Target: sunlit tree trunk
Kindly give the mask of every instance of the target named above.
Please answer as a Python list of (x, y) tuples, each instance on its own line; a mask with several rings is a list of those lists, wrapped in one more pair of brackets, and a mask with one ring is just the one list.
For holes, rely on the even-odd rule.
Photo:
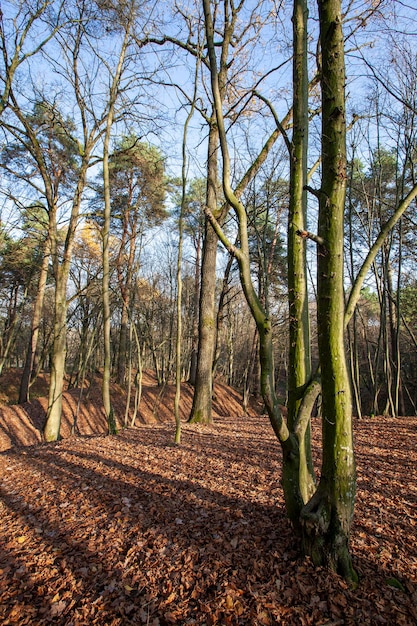
[(51, 241), (55, 278), (55, 298), (53, 340), (51, 363), (50, 383), (47, 414), (43, 432), (46, 441), (54, 441), (59, 440), (62, 409), (62, 397), (64, 382), (66, 350), (67, 308), (67, 287), (76, 227), (77, 225), (82, 195), (85, 185), (90, 153), (87, 149), (83, 157), (83, 163), (80, 169), (76, 191), (74, 197), (64, 248), (64, 252), (62, 260), (58, 258), (57, 241)]
[[(218, 237), (207, 219), (205, 225), (202, 259), (199, 312), (199, 341), (197, 359), (196, 377), (191, 414), (189, 418), (190, 422), (210, 423), (212, 419), (212, 395), (213, 389), (212, 370), (214, 355), (216, 326), (215, 303), (216, 267)], [(216, 217), (220, 217), (218, 211), (218, 191), (219, 187), (217, 174), (218, 164), (218, 128), (213, 118), (210, 127), (208, 147), (207, 182), (206, 203), (208, 208)]]
[(272, 426), (285, 451), (293, 451), (295, 456), (298, 449), (295, 439), (289, 432), (281, 413), (275, 391), (272, 337), (272, 327), (271, 322), (257, 295), (252, 281), (250, 263), (247, 217), (245, 209), (232, 189), (230, 181), (230, 158), (228, 148), (222, 108), (222, 103), (214, 40), (214, 29), (210, 5), (210, 0), (203, 0), (206, 33), (211, 75), (211, 83), (223, 162), (222, 173), (223, 189), (226, 201), (234, 210), (238, 218), (240, 249), (232, 245), (223, 232), (219, 223), (207, 206), (206, 213), (221, 240), (229, 252), (233, 254), (238, 261), (242, 288), (258, 329), (261, 372), (261, 391)]
[[(311, 376), (310, 338), (305, 241), (299, 236), (299, 232), (307, 229), (307, 200), (305, 187), (307, 183), (308, 113), (307, 21), (308, 13), (306, 0), (294, 0), (293, 21), (294, 47), (293, 68), (293, 134), (290, 149), (291, 168), (290, 177), (290, 198), (288, 222), (288, 290), (289, 312), (289, 359), (288, 382), (288, 427), (293, 430), (296, 422), (301, 401)], [(297, 509), (300, 503), (299, 490), (303, 503), (307, 502), (314, 491), (314, 476), (311, 457), (310, 424), (308, 419), (299, 435), (299, 461), (295, 467), (291, 460), (284, 457), (284, 485), (291, 486), (285, 494), (287, 507), (295, 518), (301, 513)], [(298, 487), (295, 490), (291, 487), (297, 483)]]
[[(292, 491), (291, 500), (295, 506), (287, 508), (290, 519), (302, 538), (304, 550), (319, 565), (328, 565), (354, 584), (357, 580), (349, 550), (349, 538), (355, 498), (356, 479), (352, 432), (352, 409), (350, 379), (347, 368), (344, 341), (345, 324), (358, 296), (363, 275), (361, 268), (350, 295), (346, 314), (344, 303), (343, 255), (344, 213), (346, 178), (346, 145), (344, 40), (342, 26), (341, 0), (319, 0), (322, 106), (322, 144), (321, 148), (322, 182), (319, 190), (310, 189), (319, 200), (318, 235), (305, 232), (300, 234), (316, 242), (318, 253), (317, 271), (318, 277), (318, 324), (320, 377), (311, 377), (304, 389), (293, 428), (283, 419), (277, 399), (275, 388), (271, 321), (254, 287), (249, 256), (247, 213), (237, 194), (231, 188), (231, 166), (219, 84), (211, 0), (203, 0), (207, 47), (210, 63), (210, 77), (222, 155), (222, 180), (225, 199), (235, 212), (239, 230), (239, 246), (233, 245), (213, 214), (206, 207), (206, 213), (225, 248), (234, 255), (239, 265), (241, 285), (258, 330), (262, 396), (273, 428), (281, 444), (285, 466), (293, 463), (294, 469), (283, 474), (284, 492)], [(323, 437), (321, 478), (314, 494), (304, 506), (299, 481), (300, 445), (308, 426), (313, 403), (320, 389), (322, 393), (322, 431)], [(378, 250), (374, 246), (364, 263), (363, 269), (368, 270)], [(382, 230), (375, 244), (379, 248), (386, 235)], [(415, 191), (404, 202), (413, 198)]]
[(103, 403), (108, 425), (109, 434), (115, 434), (116, 430), (113, 408), (111, 402), (110, 389), (111, 367), (111, 322), (110, 299), (110, 273), (109, 250), (110, 218), (111, 211), (110, 200), (109, 172), (108, 167), (109, 146), (110, 138), (111, 120), (108, 120), (106, 134), (104, 143), (103, 160), (104, 213), (104, 218), (102, 234), (102, 245), (103, 253), (102, 258), (103, 266), (102, 287), (103, 321), (104, 359), (102, 389)]
[(302, 512), (304, 548), (316, 564), (329, 565), (348, 579), (353, 580), (357, 578), (352, 566), (349, 548), (349, 538), (355, 498), (356, 480), (352, 432), (352, 412), (350, 382), (345, 359), (344, 334), (343, 249), (344, 209), (346, 180), (346, 146), (344, 43), (340, 0), (319, 0), (320, 39), (322, 58), (322, 74), (321, 78), (322, 100), (322, 179), (319, 193), (319, 219), (318, 234), (321, 241), (318, 245), (317, 267), (318, 281), (318, 345), (321, 370), (323, 454), (321, 478), (317, 491)]
[[(129, 305), (130, 295), (127, 295), (126, 299), (123, 298), (121, 313), (118, 351), (117, 360), (117, 368), (116, 379), (119, 384), (126, 387), (129, 383), (127, 371), (129, 368), (128, 362), (129, 358), (129, 345), (130, 341), (129, 334)], [(131, 289), (131, 285), (128, 286), (129, 290)]]

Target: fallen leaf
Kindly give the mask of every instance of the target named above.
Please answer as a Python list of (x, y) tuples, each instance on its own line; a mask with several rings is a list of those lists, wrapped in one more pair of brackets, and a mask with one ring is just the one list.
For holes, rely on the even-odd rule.
[(51, 610), (50, 612), (51, 616), (56, 616), (61, 614), (65, 609), (67, 605), (66, 601), (61, 600), (52, 605)]
[(227, 595), (226, 598), (225, 602), (226, 604), (226, 608), (229, 610), (233, 609), (234, 604), (233, 599), (230, 595)]

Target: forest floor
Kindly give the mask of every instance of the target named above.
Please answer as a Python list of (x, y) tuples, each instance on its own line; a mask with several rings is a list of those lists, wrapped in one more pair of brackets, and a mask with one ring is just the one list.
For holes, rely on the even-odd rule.
[[(151, 378), (146, 381), (137, 427), (120, 429), (118, 436), (105, 436), (98, 390), (93, 389), (80, 410), (77, 424), (84, 436), (69, 437), (55, 444), (42, 444), (37, 429), (46, 402), (41, 398), (22, 408), (0, 404), (0, 603), (0, 624), (81, 626), (168, 625), (297, 625), (330, 626), (357, 624), (417, 625), (417, 418), (355, 420), (355, 439), (358, 471), (358, 491), (351, 543), (354, 565), (360, 577), (358, 588), (352, 591), (340, 577), (303, 559), (285, 515), (280, 479), (280, 450), (266, 417), (258, 415), (243, 416), (237, 393), (223, 385), (216, 385), (215, 423), (207, 427), (183, 423), (181, 446), (173, 446), (172, 387), (161, 397)], [(64, 397), (64, 432), (70, 432), (78, 400), (73, 390)], [(320, 424), (318, 419), (312, 420), (317, 464), (319, 460)], [(183, 386), (183, 415), (189, 410), (191, 390)], [(115, 388), (114, 401), (117, 408), (122, 408), (121, 392)], [(1, 388), (2, 400), (13, 397), (12, 380), (8, 392)]]

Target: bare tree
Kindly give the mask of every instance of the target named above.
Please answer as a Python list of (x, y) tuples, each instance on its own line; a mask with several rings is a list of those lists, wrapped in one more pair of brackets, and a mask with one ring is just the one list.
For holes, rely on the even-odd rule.
[(2, 88), (0, 92), (0, 118), (7, 106), (17, 70), (25, 65), (27, 61), (39, 53), (54, 36), (61, 26), (61, 11), (64, 3), (53, 0), (43, 0), (35, 4), (29, 0), (20, 0), (16, 3), (5, 2), (4, 10), (0, 9), (0, 46), (2, 65), (1, 80)]

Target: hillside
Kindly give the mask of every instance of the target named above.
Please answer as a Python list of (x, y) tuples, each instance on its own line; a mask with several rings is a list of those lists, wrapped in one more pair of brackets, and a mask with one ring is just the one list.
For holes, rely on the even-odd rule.
[[(20, 376), (19, 370), (9, 370), (0, 377), (0, 452), (13, 446), (32, 445), (42, 442), (42, 429), (47, 407), (48, 377), (43, 374), (37, 380), (32, 392), (33, 400), (21, 406), (13, 403), (17, 401)], [(98, 434), (108, 432), (101, 395), (101, 376), (96, 376), (89, 386), (80, 393), (80, 389), (67, 390), (63, 395), (63, 406), (61, 432), (62, 438), (66, 439), (74, 432), (81, 435)], [(173, 385), (158, 388), (153, 372), (145, 372), (143, 376), (142, 397), (135, 425), (160, 423), (173, 420), (173, 412), (175, 389)], [(213, 417), (242, 414), (241, 399), (237, 391), (218, 381), (215, 385), (215, 397), (213, 405)], [(123, 425), (126, 403), (126, 392), (116, 384), (112, 384), (111, 391), (112, 401), (119, 427)], [(187, 383), (182, 384), (180, 414), (185, 421), (190, 413), (192, 402), (192, 388)]]

